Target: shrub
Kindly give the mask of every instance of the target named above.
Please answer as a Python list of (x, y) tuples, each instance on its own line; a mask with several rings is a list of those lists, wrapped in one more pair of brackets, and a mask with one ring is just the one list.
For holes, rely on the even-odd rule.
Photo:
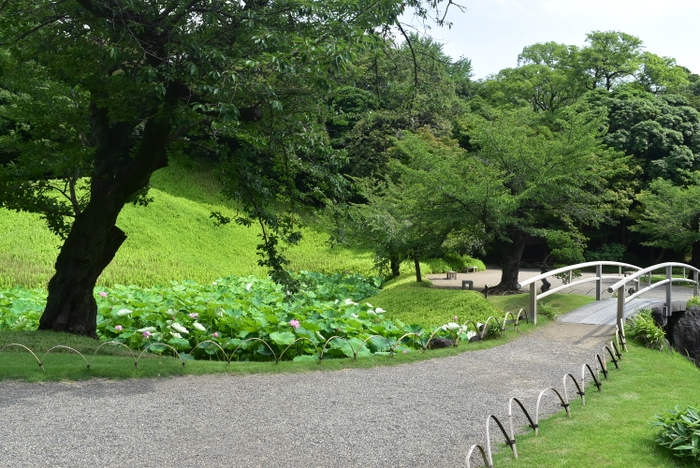
[(682, 410), (677, 406), (673, 410), (669, 410), (663, 415), (656, 415), (656, 419), (651, 425), (661, 428), (655, 440), (659, 446), (667, 448), (671, 450), (673, 455), (677, 457), (690, 457), (700, 462), (700, 412), (697, 408), (689, 406)]
[(623, 260), (626, 252), (626, 246), (616, 243), (611, 243), (609, 244), (601, 245), (599, 248), (593, 251), (586, 251), (584, 254), (586, 261), (615, 261), (619, 262)]
[(499, 324), (491, 323), (489, 323), (486, 327), (486, 332), (484, 336), (487, 338), (492, 339), (497, 339), (501, 337), (503, 333), (503, 330)]
[(457, 256), (459, 255), (451, 255), (447, 254), (443, 258), (429, 259), (424, 262), (428, 270), (429, 269), (431, 273), (437, 273), (451, 270), (456, 271), (463, 271), (468, 266), (475, 266), (480, 271), (485, 270), (485, 265), (482, 261), (467, 255)]
[(643, 309), (628, 322), (626, 334), (638, 342), (649, 348), (662, 350), (666, 345), (666, 339), (664, 330), (655, 322), (651, 314), (651, 310), (647, 309)]
[(689, 308), (693, 306), (700, 306), (700, 297), (698, 296), (693, 296), (695, 297), (691, 297), (687, 302), (687, 308)]
[(546, 316), (548, 319), (553, 320), (560, 315), (559, 311), (556, 308), (549, 304), (539, 303), (537, 310), (538, 314)]

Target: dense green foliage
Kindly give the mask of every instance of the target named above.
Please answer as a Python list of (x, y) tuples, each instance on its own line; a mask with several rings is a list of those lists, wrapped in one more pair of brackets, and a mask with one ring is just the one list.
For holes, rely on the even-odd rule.
[[(426, 347), (431, 334), (468, 338), (480, 330), (472, 325), (471, 332), (466, 325), (444, 326), (454, 322), (481, 321), (500, 313), (475, 292), (457, 294), (453, 291), (433, 290), (436, 294), (413, 294), (412, 310), (393, 315), (381, 307), (372, 305), (364, 299), (379, 293), (380, 279), (366, 279), (358, 275), (322, 275), (315, 273), (302, 273), (294, 276), (301, 289), (294, 294), (268, 279), (252, 277), (233, 277), (218, 279), (207, 286), (191, 282), (174, 282), (167, 286), (145, 288), (118, 285), (110, 288), (100, 288), (97, 294), (98, 313), (97, 328), (101, 339), (121, 342), (136, 350), (147, 349), (153, 352), (167, 352), (170, 345), (182, 357), (225, 359), (229, 355), (243, 361), (277, 359), (283, 354), (290, 359), (319, 359), (322, 349), (325, 357), (347, 357), (408, 351)], [(13, 288), (0, 293), (0, 329), (19, 330), (35, 330), (42, 312), (46, 293), (40, 289)], [(397, 309), (406, 302), (408, 292), (404, 287), (399, 298), (381, 294), (381, 302)]]
[[(518, 67), (507, 69), (477, 84), (477, 98), (470, 101), (473, 111), (483, 114), (488, 105), (502, 110), (527, 108), (540, 115), (543, 122), (554, 122), (566, 113), (583, 105), (603, 113), (605, 125), (601, 130), (604, 144), (620, 152), (623, 158), (613, 157), (612, 164), (629, 164), (629, 173), (605, 174), (606, 181), (620, 203), (639, 195), (638, 202), (631, 214), (622, 209), (612, 212), (609, 220), (599, 225), (582, 226), (579, 241), (590, 242), (592, 251), (604, 252), (606, 244), (615, 243), (624, 247), (625, 260), (635, 262), (645, 262), (635, 255), (650, 253), (639, 244), (661, 246), (667, 251), (675, 251), (675, 259), (688, 259), (691, 248), (687, 243), (677, 245), (668, 236), (663, 221), (654, 221), (655, 213), (648, 220), (659, 225), (654, 229), (633, 227), (638, 219), (645, 220), (647, 206), (646, 187), (660, 176), (674, 186), (689, 187), (687, 171), (699, 170), (696, 134), (698, 130), (697, 87), (698, 77), (679, 65), (671, 58), (643, 51), (644, 46), (639, 38), (621, 32), (595, 31), (587, 35), (586, 46), (579, 47), (551, 42), (536, 44), (524, 48), (519, 57)], [(469, 150), (472, 146), (469, 132), (467, 128), (459, 143)], [(684, 228), (675, 234), (688, 237), (697, 234), (697, 227)], [(554, 251), (551, 245), (545, 257)], [(697, 257), (693, 255), (692, 262), (697, 263)], [(558, 129), (547, 124), (554, 132)]]
[(653, 349), (662, 350), (667, 346), (667, 343), (664, 331), (654, 320), (650, 310), (646, 309), (640, 311), (633, 317), (629, 321), (626, 326), (626, 334), (632, 338), (645, 346)]
[(656, 443), (663, 447), (670, 449), (674, 456), (682, 458), (690, 458), (700, 462), (700, 410), (694, 407), (690, 406), (683, 408), (676, 406), (673, 410), (669, 410), (664, 414), (656, 416), (653, 426), (658, 428), (659, 432), (656, 439)]

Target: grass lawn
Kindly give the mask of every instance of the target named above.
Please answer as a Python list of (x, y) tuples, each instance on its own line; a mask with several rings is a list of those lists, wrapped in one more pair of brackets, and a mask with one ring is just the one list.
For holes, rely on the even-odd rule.
[[(663, 468), (699, 466), (696, 462), (673, 457), (667, 450), (657, 447), (654, 443), (656, 429), (650, 425), (656, 415), (676, 406), (700, 405), (700, 370), (680, 355), (651, 350), (630, 342), (630, 351), (624, 354), (620, 364), (621, 370), (611, 369), (609, 380), (603, 382), (602, 392), (588, 391), (585, 408), (579, 400), (571, 403), (572, 418), (568, 419), (563, 411), (540, 423), (540, 434), (536, 437), (531, 432), (517, 437), (518, 460), (514, 459), (509, 449), (502, 446), (494, 457), (494, 465), (498, 467), (536, 468), (541, 467), (562, 467), (573, 468), (606, 467)], [(503, 415), (508, 410), (504, 406)]]

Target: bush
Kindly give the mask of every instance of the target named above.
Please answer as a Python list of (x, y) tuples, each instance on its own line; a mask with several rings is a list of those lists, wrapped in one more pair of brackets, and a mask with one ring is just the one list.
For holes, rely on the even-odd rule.
[(557, 319), (555, 318), (560, 315), (559, 311), (554, 307), (548, 304), (540, 303), (537, 309), (538, 314), (542, 315), (546, 317), (551, 320)]
[(438, 273), (451, 270), (454, 271), (463, 271), (468, 266), (475, 266), (479, 272), (486, 269), (485, 265), (482, 261), (466, 255), (461, 256), (453, 255), (446, 255), (442, 258), (432, 259), (426, 260), (425, 264), (431, 273)]
[(489, 323), (486, 327), (486, 332), (484, 336), (487, 338), (492, 339), (497, 339), (501, 337), (503, 333), (503, 330), (499, 324), (491, 323)]
[(643, 309), (635, 316), (630, 320), (627, 326), (626, 334), (638, 342), (649, 348), (662, 350), (667, 344), (664, 330), (655, 322), (651, 314), (651, 310), (647, 309)]
[(691, 297), (687, 302), (687, 308), (689, 308), (695, 306), (700, 306), (700, 297), (698, 296), (693, 296), (695, 297)]
[(689, 406), (682, 410), (677, 405), (673, 410), (669, 410), (663, 415), (656, 415), (656, 420), (651, 425), (661, 428), (655, 440), (658, 445), (672, 450), (672, 454), (677, 457), (690, 457), (700, 462), (700, 412), (697, 408)]
[(603, 244), (597, 249), (593, 251), (586, 251), (584, 254), (586, 261), (615, 261), (622, 262), (626, 252), (626, 247), (618, 243)]

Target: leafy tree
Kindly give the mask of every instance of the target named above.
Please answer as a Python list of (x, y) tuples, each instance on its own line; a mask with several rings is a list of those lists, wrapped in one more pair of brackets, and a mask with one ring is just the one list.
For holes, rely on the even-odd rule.
[(647, 182), (658, 177), (679, 181), (683, 171), (700, 169), (700, 113), (689, 104), (683, 96), (671, 94), (658, 96), (649, 93), (623, 89), (603, 98), (602, 104), (609, 109), (608, 113), (609, 131), (605, 138), (606, 143), (616, 149), (630, 155), (634, 155), (643, 170), (643, 180)]
[[(443, 255), (451, 249), (447, 245), (449, 236), (460, 228), (462, 221), (441, 209), (441, 191), (446, 171), (444, 165), (464, 153), (455, 142), (445, 138), (437, 138), (427, 127), (414, 132), (405, 132), (400, 139), (395, 139), (389, 154), (392, 159), (389, 165), (389, 170), (382, 179), (366, 178), (357, 181), (359, 192), (365, 199), (365, 203), (355, 205), (353, 211), (357, 229), (361, 231), (359, 235), (370, 242), (374, 249), (380, 266), (389, 265), (392, 278), (398, 276), (400, 263), (404, 260), (411, 260), (414, 265), (417, 281), (421, 282), (420, 260)], [(456, 243), (454, 234), (451, 240), (452, 247), (466, 247), (464, 242)]]
[(390, 159), (386, 151), (403, 131), (414, 131), (422, 127), (429, 127), (438, 135), (445, 136), (451, 133), (453, 119), (464, 111), (464, 105), (457, 92), (468, 93), (471, 64), (466, 58), (454, 61), (442, 52), (442, 45), (429, 38), (408, 35), (404, 41), (396, 45), (391, 37), (376, 40), (377, 44), (358, 57), (344, 80), (347, 85), (332, 94), (333, 113), (328, 123), (334, 146), (347, 152), (348, 162), (343, 171), (355, 177), (379, 176), (385, 172)]
[(636, 223), (630, 229), (647, 235), (650, 240), (646, 241), (646, 245), (672, 250), (684, 255), (691, 255), (690, 263), (694, 266), (700, 266), (700, 207), (697, 202), (700, 192), (700, 172), (685, 173), (684, 185), (676, 185), (671, 181), (659, 178), (651, 182), (648, 188), (637, 195), (637, 200), (641, 206), (636, 212)]
[[(583, 250), (580, 228), (589, 225), (594, 226), (604, 222), (613, 222), (614, 217), (624, 213), (629, 203), (628, 194), (616, 192), (610, 181), (628, 171), (625, 160), (602, 143), (603, 130), (601, 116), (571, 109), (556, 120), (552, 127), (542, 126), (536, 114), (523, 109), (516, 112), (499, 112), (487, 118), (481, 117), (473, 118), (466, 128), (474, 154), (468, 165), (482, 164), (499, 174), (500, 189), (490, 192), (502, 200), (496, 204), (503, 209), (497, 216), (486, 220), (486, 229), (496, 238), (491, 250), (501, 252), (502, 266), (502, 278), (496, 289), (504, 292), (517, 290), (519, 265), (526, 241), (531, 235), (552, 239), (551, 249), (569, 257), (573, 256), (571, 246), (578, 243), (578, 258)], [(566, 233), (571, 240), (568, 244), (562, 240), (562, 233)], [(457, 200), (461, 196), (454, 192), (449, 195)], [(469, 185), (463, 185), (461, 192), (469, 191)]]
[[(3, 153), (12, 155), (0, 171), (0, 206), (43, 213), (54, 230), (65, 237), (49, 287), (49, 297), (39, 327), (95, 336), (96, 305), (93, 295), (94, 283), (127, 237), (115, 224), (124, 204), (134, 201), (148, 202), (143, 196), (152, 173), (168, 164), (169, 154), (195, 146), (232, 160), (231, 171), (238, 186), (228, 188), (249, 202), (250, 213), (283, 229), (247, 192), (262, 193), (262, 200), (274, 199), (268, 177), (260, 177), (263, 168), (275, 170), (290, 185), (298, 171), (309, 171), (328, 154), (313, 147), (325, 144), (312, 125), (317, 89), (327, 89), (329, 80), (366, 40), (368, 31), (395, 23), (407, 6), (424, 16), (439, 4), (436, 0), (423, 4), (416, 0), (365, 2), (291, 0), (286, 2), (252, 1), (248, 2), (155, 0), (144, 2), (116, 0), (70, 0), (61, 2), (10, 0), (3, 2), (0, 17), (0, 39), (3, 68), (3, 118), (11, 130), (2, 136)], [(267, 235), (262, 246), (275, 253), (276, 237)], [(267, 155), (257, 165), (252, 154)], [(291, 134), (299, 135), (289, 144), (284, 140)]]
[(518, 68), (505, 68), (483, 84), (479, 94), (498, 106), (507, 105), (511, 107), (530, 106), (533, 111), (555, 113), (560, 109), (575, 102), (586, 90), (579, 76), (575, 72), (574, 67), (577, 56), (577, 48), (552, 42), (535, 44), (524, 48), (518, 59)]
[(628, 202), (626, 194), (615, 193), (609, 181), (626, 170), (625, 160), (602, 144), (602, 116), (573, 111), (556, 121), (555, 127), (542, 126), (537, 113), (524, 109), (513, 112), (498, 112), (488, 117), (468, 116), (462, 126), (468, 134), (472, 150), (467, 152), (455, 145), (454, 141), (437, 138), (427, 131), (403, 135), (392, 152), (395, 158), (391, 166), (396, 172), (389, 183), (390, 190), (375, 190), (367, 209), (374, 215), (397, 226), (404, 222), (420, 228), (407, 237), (401, 230), (387, 228), (379, 231), (393, 235), (374, 239), (378, 246), (387, 241), (394, 249), (408, 237), (417, 245), (435, 248), (448, 246), (451, 233), (472, 240), (472, 245), (487, 244), (493, 251), (502, 252), (502, 279), (496, 289), (503, 292), (517, 290), (519, 264), (525, 243), (530, 236), (544, 237), (550, 241), (552, 261), (567, 261), (572, 258), (581, 259), (585, 243), (580, 231), (581, 226), (610, 222), (614, 216), (625, 212)]
[[(696, 78), (672, 59), (645, 52), (640, 39), (624, 33), (612, 31), (595, 31), (587, 35), (586, 45), (582, 48), (551, 42), (527, 46), (520, 55), (517, 68), (506, 69), (480, 85), (479, 96), (500, 109), (516, 109), (527, 107), (540, 115), (540, 122), (554, 128), (557, 120), (583, 101), (607, 114), (608, 133), (604, 137), (604, 143), (626, 155), (633, 156), (632, 173), (608, 181), (616, 187), (612, 190), (624, 199), (657, 177), (663, 177), (679, 183), (684, 171), (697, 170), (697, 115), (692, 105), (697, 101)], [(605, 223), (600, 227), (580, 226), (587, 237), (609, 240), (610, 234), (614, 240), (627, 244), (631, 239), (627, 231), (628, 219), (621, 215), (619, 226), (613, 229), (614, 223)], [(467, 128), (460, 128), (460, 142), (465, 148), (476, 149)], [(470, 105), (475, 109), (488, 109), (481, 103), (473, 99)]]
[(670, 93), (678, 93), (683, 91), (690, 83), (689, 78), (691, 73), (686, 69), (677, 65), (676, 60), (669, 57), (662, 57), (645, 51), (641, 56), (641, 68), (636, 77), (637, 82), (646, 90), (655, 94)]
[(633, 77), (638, 70), (642, 62), (642, 53), (643, 43), (639, 38), (625, 33), (612, 31), (595, 31), (588, 34), (586, 41), (588, 45), (580, 50), (578, 60), (575, 66), (585, 79), (585, 85), (589, 89), (603, 88), (609, 92), (616, 85), (624, 82)]

